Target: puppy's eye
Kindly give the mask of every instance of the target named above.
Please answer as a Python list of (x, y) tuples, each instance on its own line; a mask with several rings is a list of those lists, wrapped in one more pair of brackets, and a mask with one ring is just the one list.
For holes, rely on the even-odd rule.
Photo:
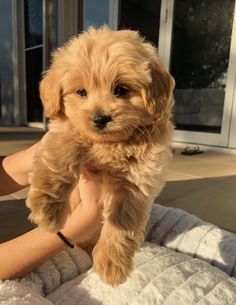
[(114, 92), (113, 92), (115, 96), (119, 98), (119, 97), (123, 97), (129, 93), (129, 89), (127, 87), (119, 85), (117, 85), (114, 90)]
[(79, 89), (76, 91), (76, 95), (77, 94), (82, 98), (86, 98), (87, 96), (87, 91), (84, 89)]

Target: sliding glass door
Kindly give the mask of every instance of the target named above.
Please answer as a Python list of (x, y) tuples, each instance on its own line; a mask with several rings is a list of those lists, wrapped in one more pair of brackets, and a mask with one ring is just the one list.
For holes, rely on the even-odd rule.
[(174, 119), (176, 127), (176, 131), (174, 135), (174, 140), (178, 141), (191, 142), (202, 144), (224, 146), (228, 146), (228, 142), (232, 112), (232, 106), (235, 83), (235, 52), (236, 50), (232, 33), (236, 34), (234, 29), (235, 9), (235, 0), (228, 0), (223, 2), (220, 0), (208, 1), (210, 0), (176, 0), (173, 4), (172, 27), (172, 46), (170, 54), (169, 68), (176, 81), (175, 98), (175, 108)]

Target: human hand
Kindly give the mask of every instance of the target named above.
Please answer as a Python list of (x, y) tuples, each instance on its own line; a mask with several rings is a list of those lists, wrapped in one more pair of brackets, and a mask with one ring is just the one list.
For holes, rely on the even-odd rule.
[(90, 238), (97, 229), (101, 226), (102, 220), (101, 211), (99, 207), (100, 191), (101, 186), (93, 170), (89, 167), (84, 167), (81, 171), (80, 177), (78, 183), (74, 189), (72, 193), (70, 198), (72, 210), (72, 214), (68, 217), (65, 225), (62, 231), (64, 235), (74, 242), (81, 242)]

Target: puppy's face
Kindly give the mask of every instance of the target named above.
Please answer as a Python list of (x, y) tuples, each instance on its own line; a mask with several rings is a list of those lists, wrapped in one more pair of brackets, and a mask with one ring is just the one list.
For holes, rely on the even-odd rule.
[(79, 133), (96, 142), (113, 142), (124, 141), (134, 136), (143, 135), (148, 128), (152, 127), (164, 126), (169, 120), (172, 104), (171, 98), (173, 87), (173, 80), (161, 64), (154, 48), (140, 38), (136, 32), (130, 31), (110, 31), (105, 28), (97, 30), (92, 29), (73, 39), (61, 49), (54, 54), (54, 60), (49, 70), (45, 75), (40, 86), (41, 97), (44, 105), (46, 115), (53, 119), (57, 117), (68, 118)]

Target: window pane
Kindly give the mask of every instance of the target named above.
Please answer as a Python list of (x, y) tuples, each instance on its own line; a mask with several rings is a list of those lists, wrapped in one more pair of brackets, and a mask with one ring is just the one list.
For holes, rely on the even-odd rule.
[(42, 34), (43, 28), (42, 23), (43, 25), (42, 12), (42, 0), (25, 0), (25, 30), (26, 48), (27, 48), (42, 44)]
[(213, 132), (220, 133), (222, 120), (229, 58), (233, 16), (235, 0), (226, 0), (222, 2), (221, 0), (176, 0), (175, 5), (172, 54), (171, 72), (176, 81), (175, 100), (176, 100), (175, 113), (175, 122), (178, 129)]
[(86, 30), (88, 27), (92, 26), (96, 28), (105, 25), (103, 24), (108, 24), (109, 16), (109, 0), (99, 0), (101, 1), (93, 0), (87, 0), (83, 2), (84, 4), (83, 28)]
[(124, 0), (120, 2), (120, 12), (119, 29), (128, 29), (137, 30), (150, 41), (154, 43), (158, 47), (159, 30), (160, 16), (160, 12), (161, 0), (156, 1), (148, 0)]

